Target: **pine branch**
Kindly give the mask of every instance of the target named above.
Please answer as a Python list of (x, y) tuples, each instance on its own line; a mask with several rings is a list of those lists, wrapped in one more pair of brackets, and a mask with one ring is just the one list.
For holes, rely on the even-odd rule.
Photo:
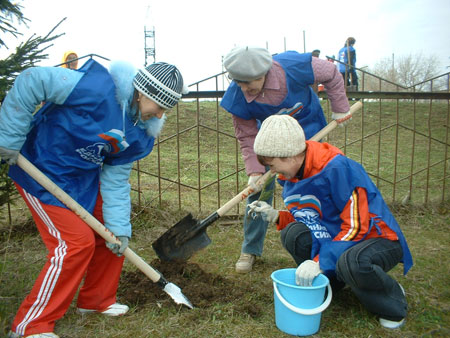
[[(43, 37), (34, 34), (16, 48), (15, 53), (10, 54), (7, 58), (0, 60), (0, 101), (2, 102), (6, 93), (12, 86), (16, 77), (25, 69), (33, 66), (40, 61), (48, 58), (48, 54), (44, 52), (54, 44), (50, 43), (64, 34), (54, 34), (55, 31), (66, 18), (64, 18)], [(9, 1), (5, 0), (0, 0), (0, 32), (10, 34), (17, 38), (21, 34), (12, 23), (16, 19), (19, 25), (22, 23), (26, 25), (27, 20), (22, 14), (20, 5), (13, 4)], [(0, 206), (6, 203), (11, 203), (17, 194), (17, 192), (12, 181), (8, 176), (8, 165), (0, 162)], [(0, 37), (0, 47), (7, 47)]]
[[(30, 20), (24, 17), (21, 11), (22, 6), (18, 4), (14, 4), (9, 1), (5, 0), (0, 0), (0, 30), (4, 33), (8, 33), (12, 35), (17, 38), (21, 33), (17, 31), (17, 28), (10, 22), (17, 20), (17, 24), (23, 24), (27, 25)], [(3, 40), (0, 37), (0, 47), (4, 47), (8, 48)]]
[(16, 77), (23, 71), (28, 68), (33, 66), (40, 61), (48, 58), (48, 54), (44, 53), (47, 49), (53, 46), (53, 44), (48, 44), (66, 33), (52, 35), (56, 29), (67, 18), (64, 18), (50, 30), (50, 32), (43, 37), (33, 34), (28, 40), (20, 44), (16, 49), (15, 53), (10, 54), (7, 58), (0, 60), (0, 101), (2, 101), (6, 93), (12, 86)]

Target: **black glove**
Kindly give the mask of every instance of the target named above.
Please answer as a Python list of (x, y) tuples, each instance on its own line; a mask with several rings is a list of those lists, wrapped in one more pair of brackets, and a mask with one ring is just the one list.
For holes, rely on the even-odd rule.
[(120, 258), (128, 246), (129, 241), (129, 237), (125, 236), (117, 236), (117, 238), (121, 243), (121, 244), (106, 242), (106, 246), (115, 254)]

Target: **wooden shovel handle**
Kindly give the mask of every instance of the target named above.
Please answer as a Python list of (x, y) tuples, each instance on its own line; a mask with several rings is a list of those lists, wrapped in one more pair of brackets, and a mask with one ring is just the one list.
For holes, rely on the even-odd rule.
[[(220, 217), (227, 213), (231, 209), (245, 199), (251, 194), (260, 191), (268, 178), (274, 175), (269, 171), (262, 175), (256, 183), (257, 189), (253, 190), (250, 186), (247, 187), (217, 210), (216, 212)], [(329, 133), (336, 128), (338, 124), (334, 119), (326, 126), (309, 139), (315, 141), (319, 141), (323, 138)], [(362, 106), (362, 102), (358, 101), (350, 107), (350, 111), (352, 114), (359, 110)]]
[[(21, 168), (46, 189), (76, 214), (94, 230), (98, 234), (108, 242), (120, 244), (120, 241), (100, 222), (77, 202), (59, 187), (23, 156), (20, 153), (16, 164)], [(149, 265), (140, 257), (129, 248), (124, 251), (124, 256), (130, 261), (155, 283), (159, 281), (163, 278), (159, 272), (154, 269)]]
[(268, 178), (273, 176), (275, 174), (273, 174), (269, 171), (268, 170), (265, 174), (260, 177), (256, 183), (257, 189), (255, 190), (251, 188), (251, 186), (247, 187), (217, 210), (216, 212), (219, 216), (223, 216), (225, 214), (231, 209), (245, 199), (250, 195), (254, 193), (259, 192)]
[[(334, 129), (335, 129), (338, 124), (335, 119), (328, 124), (328, 125), (323, 128), (313, 136), (309, 140), (315, 141), (319, 141), (323, 138), (330, 132)], [(350, 107), (350, 113), (352, 114), (361, 109), (362, 105), (361, 101), (359, 101), (355, 103)]]

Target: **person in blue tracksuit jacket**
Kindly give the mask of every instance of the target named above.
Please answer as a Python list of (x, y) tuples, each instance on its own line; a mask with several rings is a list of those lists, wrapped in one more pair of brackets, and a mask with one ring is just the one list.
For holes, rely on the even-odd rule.
[[(137, 71), (131, 64), (122, 61), (112, 62), (109, 70), (91, 58), (78, 71), (59, 67), (33, 67), (22, 72), (5, 98), (0, 110), (0, 158), (10, 164), (9, 174), (29, 208), (42, 238), (49, 252), (47, 260), (30, 293), (22, 303), (12, 324), (10, 336), (15, 337), (46, 333), (50, 337), (57, 337), (54, 331), (55, 321), (61, 318), (68, 309), (83, 278), (84, 282), (77, 299), (77, 306), (80, 313), (98, 312), (111, 316), (123, 315), (129, 308), (116, 302), (116, 293), (124, 258), (123, 254), (131, 237), (130, 213), (131, 209), (129, 178), (133, 163), (149, 154), (166, 118), (165, 112), (176, 105), (185, 89), (181, 73), (174, 65), (158, 62)], [(121, 245), (107, 243), (80, 218), (15, 164), (20, 153), (108, 228), (120, 240)], [(42, 102), (47, 102), (37, 113), (34, 108)]]
[(258, 214), (271, 223), (276, 223), (281, 236), (282, 245), (291, 255), (298, 266), (296, 270), (296, 283), (301, 286), (310, 286), (316, 276), (322, 273), (328, 277), (335, 292), (347, 284), (367, 310), (379, 316), (379, 322), (383, 327), (394, 329), (403, 325), (407, 312), (407, 304), (404, 290), (400, 284), (386, 273), (402, 261), (404, 274), (412, 267), (413, 261), (405, 237), (379, 191), (361, 165), (345, 156), (339, 149), (329, 144), (305, 140), (305, 135), (300, 125), (292, 117), (276, 115), (270, 117), (264, 121), (255, 139), (254, 150), (262, 164), (269, 166), (271, 171), (279, 174), (279, 182), (283, 187), (282, 196), (287, 210), (276, 210), (265, 201), (256, 201), (249, 205), (250, 213)]
[(358, 90), (358, 78), (357, 73), (355, 68), (356, 66), (356, 51), (354, 45), (356, 41), (354, 37), (349, 37), (346, 41), (343, 47), (339, 50), (338, 57), (340, 62), (339, 65), (339, 71), (346, 82), (346, 86), (353, 85), (355, 90)]

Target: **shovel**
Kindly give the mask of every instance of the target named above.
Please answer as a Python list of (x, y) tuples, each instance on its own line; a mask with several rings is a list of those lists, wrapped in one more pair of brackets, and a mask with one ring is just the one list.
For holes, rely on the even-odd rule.
[(266, 181), (273, 175), (269, 171), (262, 175), (256, 183), (257, 190), (251, 189), (250, 185), (216, 211), (203, 220), (199, 221), (193, 218), (190, 213), (168, 230), (152, 244), (152, 246), (159, 258), (164, 261), (179, 260), (187, 260), (197, 251), (204, 248), (209, 245), (211, 241), (206, 232), (206, 228), (251, 194), (259, 192)]
[[(17, 165), (21, 168), (46, 189), (82, 219), (97, 233), (108, 242), (120, 244), (120, 241), (101, 223), (86, 210), (46, 176), (36, 167), (19, 153)], [(130, 261), (165, 292), (178, 304), (182, 304), (192, 309), (193, 305), (183, 294), (180, 288), (174, 284), (167, 281), (162, 274), (149, 265), (139, 256), (128, 247), (127, 247), (123, 254)]]
[[(203, 220), (196, 220), (190, 213), (169, 229), (152, 244), (154, 250), (160, 259), (164, 261), (179, 260), (188, 260), (193, 254), (209, 245), (211, 241), (206, 232), (206, 228), (251, 194), (257, 192), (261, 191), (262, 188), (270, 178), (274, 178), (274, 174), (268, 171), (256, 182), (257, 189), (254, 190), (249, 186), (238, 194), (216, 211)], [(315, 141), (319, 141), (335, 128), (339, 124), (334, 120), (309, 139)], [(362, 107), (362, 103), (358, 101), (351, 106), (350, 110), (353, 114)]]

